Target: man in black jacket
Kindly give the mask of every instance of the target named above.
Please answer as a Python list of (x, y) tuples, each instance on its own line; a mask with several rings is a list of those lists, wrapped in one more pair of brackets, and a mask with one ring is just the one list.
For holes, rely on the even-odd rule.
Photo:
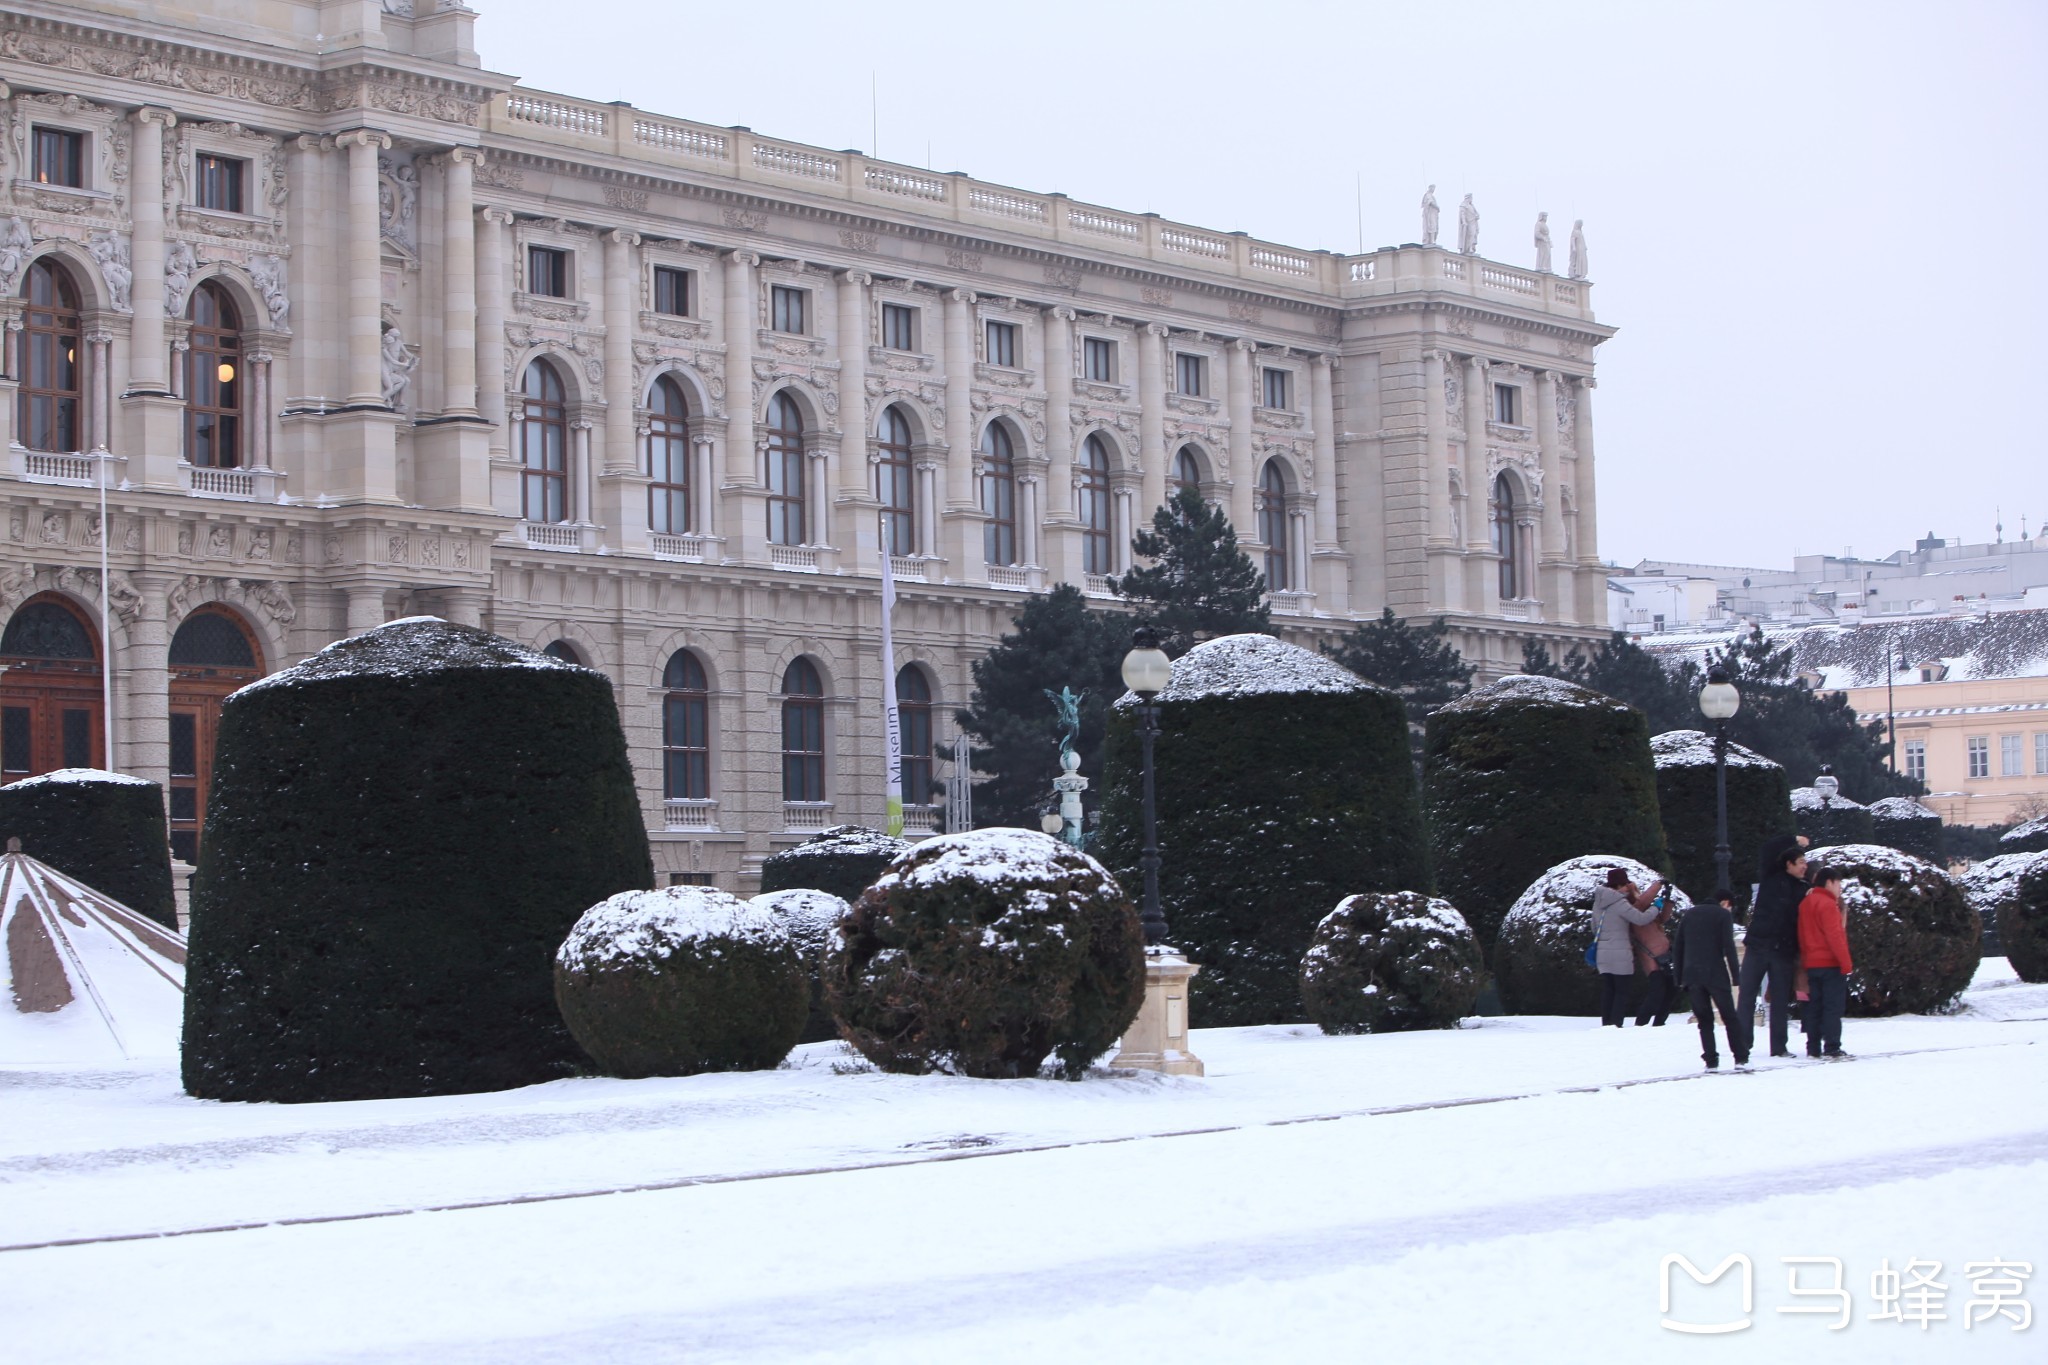
[(1745, 939), (1737, 1006), (1744, 1028), (1753, 1038), (1755, 1006), (1764, 977), (1768, 975), (1770, 1056), (1789, 1057), (1788, 1036), (1794, 977), (1799, 964), (1798, 907), (1807, 890), (1804, 839), (1786, 835), (1765, 847), (1760, 878)]
[(1679, 919), (1673, 943), (1673, 971), (1682, 988), (1689, 991), (1702, 1042), (1704, 1062), (1709, 1070), (1720, 1066), (1714, 1032), (1714, 1008), (1719, 1008), (1736, 1066), (1747, 1066), (1751, 1040), (1747, 1020), (1737, 1014), (1730, 987), (1738, 969), (1730, 898), (1724, 895), (1717, 904), (1695, 906)]

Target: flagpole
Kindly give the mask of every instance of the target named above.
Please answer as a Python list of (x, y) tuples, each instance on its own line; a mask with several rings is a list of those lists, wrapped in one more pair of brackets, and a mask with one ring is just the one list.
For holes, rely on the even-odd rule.
[(892, 619), (896, 596), (891, 550), (887, 526), (884, 521), (880, 541), (882, 671), (883, 675), (886, 793), (886, 834), (899, 837), (904, 830), (901, 767), (901, 737), (894, 657)]

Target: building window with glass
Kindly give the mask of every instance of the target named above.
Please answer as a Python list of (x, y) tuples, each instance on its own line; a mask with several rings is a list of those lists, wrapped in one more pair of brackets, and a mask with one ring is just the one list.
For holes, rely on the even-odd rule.
[(1914, 780), (1925, 783), (1927, 779), (1927, 749), (1925, 740), (1915, 739), (1904, 742), (1904, 755), (1905, 775)]
[(994, 366), (1015, 368), (1017, 364), (1017, 328), (1014, 324), (990, 320), (986, 325), (985, 336), (988, 363)]
[(709, 800), (708, 689), (702, 664), (688, 651), (679, 650), (670, 659), (664, 673), (663, 728), (664, 766), (664, 796), (671, 800)]
[(907, 805), (931, 805), (933, 790), (933, 709), (931, 689), (923, 671), (914, 665), (906, 665), (899, 672), (896, 682), (900, 728), (902, 797)]
[(793, 802), (822, 802), (825, 798), (824, 769), (823, 686), (815, 666), (804, 658), (790, 663), (783, 680), (782, 725), (783, 800)]
[(985, 563), (993, 565), (1012, 565), (1017, 563), (1017, 533), (1014, 446), (1008, 430), (1000, 422), (993, 422), (985, 430), (981, 445), (982, 466), (980, 476), (981, 505), (986, 518), (984, 525)]
[(884, 411), (880, 424), (876, 464), (876, 493), (881, 506), (882, 526), (888, 552), (894, 555), (913, 555), (918, 551), (917, 539), (912, 436), (909, 424), (899, 408), (892, 406)]
[(794, 546), (806, 543), (804, 444), (804, 421), (796, 404), (787, 393), (778, 393), (770, 405), (767, 432), (766, 470), (768, 535), (772, 544)]
[(1289, 590), (1287, 493), (1285, 476), (1278, 461), (1268, 461), (1255, 491), (1257, 521), (1261, 538), (1265, 544), (1264, 567), (1268, 590), (1277, 592)]
[(1200, 475), (1199, 463), (1192, 447), (1183, 446), (1175, 456), (1170, 483), (1169, 494), (1177, 494), (1184, 490), (1199, 490)]
[(1262, 370), (1264, 407), (1275, 410), (1291, 411), (1293, 406), (1292, 372), (1284, 369), (1267, 368)]
[(1517, 385), (1501, 384), (1495, 386), (1495, 421), (1508, 425), (1522, 425), (1522, 413), (1520, 389)]
[(650, 485), (649, 490), (650, 529), (657, 533), (685, 535), (691, 528), (690, 491), (690, 453), (687, 404), (681, 388), (674, 380), (665, 376), (656, 381), (651, 398), (649, 424)]
[(916, 352), (916, 310), (909, 306), (885, 302), (882, 306), (882, 344), (885, 349), (907, 352)]
[(527, 366), (521, 388), (522, 517), (532, 523), (560, 523), (569, 520), (568, 493), (566, 392), (560, 376), (548, 361), (537, 358)]
[(1973, 736), (1967, 738), (1968, 777), (1972, 779), (1987, 778), (1990, 774), (1989, 739), (1984, 736)]
[(2038, 732), (2033, 735), (2034, 745), (2034, 775), (2048, 775), (2048, 732)]
[(1100, 435), (1090, 435), (1085, 442), (1078, 472), (1078, 513), (1083, 529), (1084, 571), (1090, 574), (1108, 574), (1112, 567), (1109, 461), (1106, 445)]
[(63, 267), (46, 258), (30, 264), (23, 287), (22, 367), (18, 425), (20, 442), (31, 451), (74, 452), (82, 448), (80, 428), (81, 372), (79, 353), (81, 341), (79, 295), (71, 276)]
[(74, 188), (84, 188), (84, 135), (73, 131), (36, 127), (33, 136), (33, 179), (39, 183)]
[(1087, 380), (1106, 383), (1116, 383), (1116, 348), (1114, 340), (1093, 337), (1084, 339), (1084, 376)]
[(806, 332), (806, 291), (799, 288), (779, 286), (771, 286), (771, 326), (774, 331), (801, 335)]
[(1516, 544), (1516, 510), (1514, 489), (1510, 477), (1504, 474), (1496, 479), (1489, 511), (1491, 530), (1492, 548), (1498, 557), (1498, 592), (1502, 600), (1514, 600), (1521, 596), (1521, 585)]
[(2000, 776), (2015, 777), (2024, 775), (2023, 746), (2023, 736), (2019, 734), (2000, 735)]
[(223, 288), (209, 279), (195, 288), (189, 310), (187, 393), (187, 460), (194, 466), (230, 468), (240, 465), (241, 371), (243, 361), (238, 310)]
[(241, 159), (200, 152), (195, 158), (195, 203), (198, 208), (239, 214), (244, 211), (244, 181), (247, 163)]
[(550, 297), (568, 297), (568, 253), (564, 250), (541, 246), (531, 246), (528, 250), (527, 284), (529, 294)]
[(1176, 388), (1181, 394), (1193, 397), (1203, 397), (1206, 391), (1205, 358), (1196, 354), (1179, 353), (1176, 357)]
[(691, 272), (683, 269), (657, 266), (654, 270), (654, 313), (671, 316), (690, 316), (692, 304)]

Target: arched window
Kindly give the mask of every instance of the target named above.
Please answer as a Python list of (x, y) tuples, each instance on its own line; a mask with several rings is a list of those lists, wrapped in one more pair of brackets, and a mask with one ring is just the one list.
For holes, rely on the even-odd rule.
[(910, 426), (900, 409), (892, 405), (882, 413), (878, 431), (878, 459), (876, 465), (876, 493), (881, 506), (881, 523), (887, 551), (898, 556), (914, 554), (918, 551)]
[(704, 669), (693, 654), (679, 649), (670, 659), (664, 673), (665, 695), (663, 705), (664, 795), (669, 800), (709, 800), (708, 689)]
[(1507, 474), (1496, 477), (1490, 511), (1492, 547), (1499, 558), (1498, 573), (1499, 595), (1502, 600), (1512, 600), (1521, 597), (1521, 578), (1517, 561), (1515, 517), (1515, 496), (1512, 481)]
[(902, 793), (905, 804), (927, 806), (932, 801), (933, 713), (931, 689), (923, 671), (914, 665), (905, 665), (898, 673), (896, 683), (900, 728)]
[(1108, 450), (1100, 435), (1090, 435), (1085, 442), (1079, 469), (1079, 514), (1083, 529), (1084, 571), (1093, 574), (1109, 574), (1113, 562), (1111, 552), (1111, 518)]
[(803, 417), (795, 402), (784, 392), (771, 401), (767, 434), (767, 505), (769, 541), (778, 545), (800, 545), (805, 543), (806, 530), (804, 484)]
[(0, 774), (9, 781), (67, 767), (101, 767), (101, 702), (99, 656), (96, 635), (80, 613), (55, 596), (32, 599), (14, 613), (0, 637), (0, 662), (7, 670), (0, 674)]
[(984, 524), (985, 562), (992, 565), (1015, 565), (1018, 561), (1014, 446), (1008, 430), (1000, 423), (991, 422), (982, 438), (981, 505), (987, 519)]
[(1199, 463), (1192, 446), (1183, 446), (1177, 454), (1173, 466), (1170, 493), (1177, 494), (1184, 489), (1199, 489), (1200, 479)]
[(783, 795), (784, 801), (821, 802), (825, 799), (822, 683), (814, 665), (801, 657), (790, 664), (783, 679), (782, 725)]
[(195, 288), (189, 308), (190, 319), (187, 386), (187, 460), (194, 466), (230, 468), (240, 466), (241, 440), (242, 346), (239, 313), (225, 289), (210, 279)]
[(81, 341), (78, 292), (67, 270), (46, 258), (30, 265), (22, 292), (26, 305), (23, 316), (21, 372), (19, 439), (26, 448), (39, 451), (70, 452), (81, 450), (79, 353)]
[(1265, 544), (1264, 567), (1269, 591), (1284, 591), (1290, 588), (1288, 568), (1288, 527), (1286, 479), (1278, 461), (1268, 461), (1256, 490), (1257, 518), (1261, 538)]
[(225, 696), (261, 676), (261, 654), (253, 635), (240, 618), (224, 607), (209, 605), (196, 608), (179, 626), (169, 646), (168, 751), (168, 787), (169, 839), (173, 855), (186, 863), (196, 862), (203, 829), (217, 735)]
[(532, 523), (559, 523), (569, 520), (566, 397), (565, 387), (555, 368), (545, 359), (535, 359), (527, 366), (521, 386), (522, 420), (522, 517)]
[(543, 648), (542, 653), (548, 656), (573, 665), (583, 666), (584, 662), (578, 650), (569, 641), (557, 639)]
[(657, 379), (651, 396), (649, 442), (651, 484), (649, 489), (650, 531), (665, 534), (686, 534), (691, 528), (689, 473), (690, 463), (687, 404), (681, 387), (667, 376)]

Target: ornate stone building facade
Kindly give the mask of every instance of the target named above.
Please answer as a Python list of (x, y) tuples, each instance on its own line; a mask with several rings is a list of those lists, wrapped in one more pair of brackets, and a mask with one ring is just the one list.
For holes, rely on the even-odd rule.
[(912, 743), (942, 751), (972, 666), (1029, 593), (1066, 580), (1097, 596), (1128, 562), (1131, 530), (1184, 482), (1223, 506), (1267, 570), (1281, 632), (1311, 644), (1390, 604), (1402, 616), (1447, 616), (1461, 648), (1491, 674), (1512, 668), (1523, 640), (1603, 634), (1605, 578), (1596, 553), (1591, 351), (1604, 338), (1585, 282), (1422, 244), (1340, 257), (520, 86), (479, 66), (471, 11), (447, 0), (0, 4), (0, 419), (11, 436), (0, 547), (2, 765), (10, 776), (84, 761), (164, 781), (181, 852), (196, 846), (219, 697), (344, 635), (403, 614), (438, 613), (572, 656), (612, 678), (640, 772), (660, 870), (741, 887), (776, 842), (831, 822), (880, 820), (879, 556), (886, 536), (901, 586), (896, 631)]

